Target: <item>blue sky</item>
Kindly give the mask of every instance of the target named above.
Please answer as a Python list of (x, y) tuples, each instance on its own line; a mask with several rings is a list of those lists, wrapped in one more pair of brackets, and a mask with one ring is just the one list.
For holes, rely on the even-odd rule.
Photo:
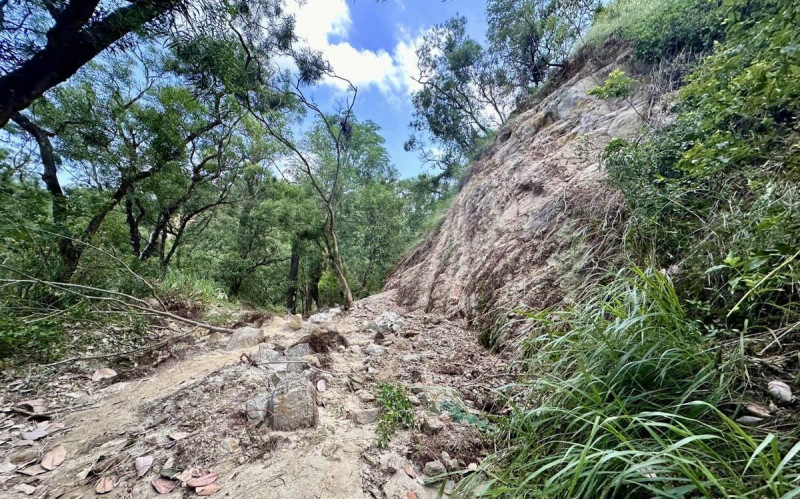
[[(458, 14), (467, 16), (470, 35), (482, 41), (485, 31), (485, 0), (308, 0), (294, 8), (296, 17), (298, 35), (313, 48), (323, 51), (338, 74), (351, 80), (358, 88), (358, 97), (355, 109), (358, 119), (370, 119), (381, 125), (391, 159), (404, 178), (423, 172), (414, 154), (403, 151), (403, 144), (410, 132), (408, 126), (412, 112), (410, 96), (416, 87), (411, 77), (416, 67), (415, 48), (425, 30)], [(312, 93), (320, 104), (330, 104), (343, 93), (341, 88), (330, 82), (319, 85)]]

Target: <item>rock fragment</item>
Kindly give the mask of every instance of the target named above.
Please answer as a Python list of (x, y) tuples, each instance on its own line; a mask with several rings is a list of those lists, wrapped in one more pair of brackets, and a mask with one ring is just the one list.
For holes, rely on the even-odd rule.
[(316, 426), (319, 417), (318, 412), (316, 390), (306, 378), (298, 375), (289, 375), (288, 377), (280, 381), (271, 395), (269, 408), (270, 412), (270, 427), (275, 430), (288, 431)]
[(254, 327), (246, 326), (234, 331), (226, 346), (226, 350), (235, 350), (241, 348), (248, 348), (259, 344), (263, 338), (263, 334), (262, 330)]

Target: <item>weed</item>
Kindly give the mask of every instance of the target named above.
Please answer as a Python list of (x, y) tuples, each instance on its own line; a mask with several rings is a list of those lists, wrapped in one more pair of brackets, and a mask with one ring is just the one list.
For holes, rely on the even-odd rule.
[(415, 426), (413, 406), (408, 397), (408, 394), (405, 388), (399, 385), (395, 385), (385, 382), (378, 384), (375, 396), (383, 409), (379, 420), (377, 430), (379, 447), (385, 447), (393, 434), (400, 428), (409, 429)]

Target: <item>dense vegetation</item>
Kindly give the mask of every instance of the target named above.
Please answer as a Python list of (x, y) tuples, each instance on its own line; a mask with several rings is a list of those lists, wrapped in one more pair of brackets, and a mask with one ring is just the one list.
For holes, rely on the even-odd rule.
[[(136, 335), (143, 329), (134, 317), (105, 310), (109, 291), (136, 297), (158, 296), (168, 308), (191, 315), (217, 311), (210, 321), (225, 322), (229, 303), (241, 302), (264, 310), (306, 312), (358, 299), (380, 289), (389, 270), (419, 234), (442, 196), (427, 189), (428, 182), (400, 179), (387, 154), (379, 126), (353, 115), (357, 89), (331, 69), (323, 55), (303, 47), (293, 33), (294, 21), (278, 1), (255, 2), (139, 2), (92, 8), (80, 2), (3, 2), (1, 93), (9, 114), (0, 145), (0, 275), (3, 280), (0, 313), (0, 358), (50, 359), (86, 343), (74, 330), (90, 331), (117, 323)], [(339, 79), (346, 88), (340, 105), (323, 110), (308, 93), (322, 78)], [(29, 73), (57, 54), (64, 59), (64, 73), (37, 76)], [(17, 92), (20, 77), (43, 80), (38, 96)], [(89, 38), (95, 55), (65, 53), (64, 44), (78, 45)], [(100, 41), (97, 34), (108, 21), (116, 31)], [(147, 17), (134, 18), (131, 9), (150, 7)], [(120, 26), (113, 16), (123, 16), (130, 25)]]
[[(800, 491), (796, 415), (791, 404), (771, 401), (767, 391), (770, 380), (797, 383), (798, 269), (798, 192), (800, 89), (797, 80), (800, 63), (800, 7), (794, 2), (775, 0), (737, 0), (728, 2), (620, 0), (602, 8), (586, 38), (589, 53), (607, 43), (631, 45), (640, 62), (668, 64), (679, 76), (664, 87), (681, 86), (674, 111), (678, 119), (665, 128), (650, 127), (638, 141), (612, 140), (604, 154), (610, 182), (624, 192), (629, 218), (620, 242), (626, 258), (568, 309), (525, 312), (530, 332), (523, 340), (519, 363), (528, 379), (512, 387), (512, 415), (500, 420), (499, 444), (504, 448), (485, 463), (488, 475), (461, 483), (464, 490), (480, 486), (492, 497), (794, 497)], [(637, 89), (635, 80), (619, 67), (592, 93), (599, 98), (625, 98)]]

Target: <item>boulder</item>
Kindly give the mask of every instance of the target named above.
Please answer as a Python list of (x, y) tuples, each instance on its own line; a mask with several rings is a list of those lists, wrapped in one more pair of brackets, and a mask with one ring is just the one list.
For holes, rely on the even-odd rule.
[(317, 426), (319, 416), (318, 412), (316, 390), (307, 378), (294, 374), (280, 381), (271, 395), (270, 404), (270, 427), (275, 430), (282, 431), (288, 431)]
[(263, 338), (263, 333), (261, 329), (245, 326), (234, 331), (226, 346), (226, 350), (232, 350), (251, 347), (259, 344)]

